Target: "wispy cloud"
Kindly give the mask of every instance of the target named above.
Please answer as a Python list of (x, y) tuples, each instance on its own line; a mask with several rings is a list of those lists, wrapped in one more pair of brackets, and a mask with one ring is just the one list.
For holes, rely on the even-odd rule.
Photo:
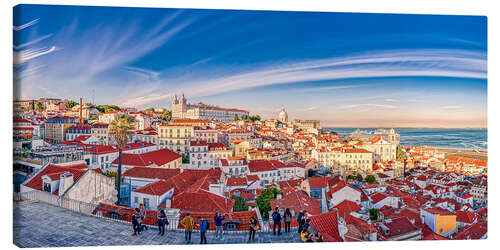
[[(234, 73), (239, 70), (231, 68), (226, 76), (200, 81), (191, 81), (183, 79), (181, 84), (185, 86), (184, 91), (197, 96), (203, 96), (255, 87), (278, 84), (325, 80), (361, 78), (396, 77), (405, 76), (423, 76), (486, 79), (486, 53), (461, 50), (452, 50), (436, 49), (426, 50), (415, 50), (375, 51), (368, 53), (357, 55), (335, 58), (304, 61), (289, 63), (280, 62), (248, 72)], [(331, 88), (342, 88), (339, 86)]]
[[(27, 49), (14, 53), (14, 64), (18, 65), (55, 51), (60, 47), (65, 46), (55, 57), (45, 57), (39, 62), (47, 66), (43, 71), (31, 76), (32, 80), (23, 82), (21, 93), (29, 93), (28, 89), (33, 88), (38, 84), (42, 84), (49, 89), (56, 89), (61, 93), (75, 92), (86, 93), (91, 85), (99, 85), (95, 77), (101, 74), (108, 74), (112, 72), (122, 78), (122, 81), (115, 79), (111, 82), (110, 87), (117, 87), (121, 90), (126, 90), (128, 94), (137, 93), (139, 89), (148, 89), (158, 80), (161, 72), (128, 65), (138, 59), (164, 45), (175, 35), (194, 22), (195, 18), (189, 18), (177, 21), (176, 19), (183, 11), (179, 10), (148, 26), (138, 25), (137, 20), (131, 19), (124, 22), (108, 23), (81, 30), (77, 27), (79, 23), (77, 19), (70, 25), (55, 33), (53, 39), (58, 47), (47, 49)], [(109, 102), (115, 103), (119, 101), (123, 93), (118, 93), (105, 99)], [(137, 103), (143, 103), (148, 100), (154, 100), (160, 97), (148, 98), (139, 98)], [(28, 64), (23, 70), (28, 70), (36, 64)], [(158, 93), (165, 98), (168, 93)], [(134, 83), (132, 88), (124, 85)], [(19, 79), (22, 78), (23, 72), (19, 72)], [(97, 38), (99, 38), (99, 42), (91, 42)], [(75, 40), (74, 36), (80, 38)], [(124, 69), (127, 73), (123, 73)]]
[(15, 31), (19, 31), (23, 29), (27, 28), (35, 24), (39, 21), (39, 18), (36, 19), (31, 21), (25, 24), (18, 26), (13, 26), (13, 30)]
[(135, 73), (150, 80), (154, 81), (158, 80), (158, 78), (160, 74), (160, 72), (146, 69), (142, 68), (128, 66), (124, 66), (123, 69), (127, 70), (127, 71)]
[(364, 107), (368, 107), (386, 109), (394, 109), (398, 107), (393, 105), (377, 104), (352, 104), (348, 105), (342, 105), (336, 108), (339, 109), (355, 109)]
[(19, 50), (28, 46), (30, 46), (46, 39), (52, 36), (54, 34), (49, 34), (45, 35), (30, 41), (23, 44), (17, 45), (18, 46), (14, 45), (14, 47), (13, 45), (14, 49)]
[(396, 102), (396, 100), (394, 99), (388, 98), (383, 101), (390, 102)]
[(49, 54), (59, 49), (54, 46), (50, 47), (52, 48), (46, 49), (48, 48), (34, 49), (29, 49), (18, 52), (14, 52), (13, 60), (13, 64), (15, 65), (19, 65), (24, 63), (28, 61), (44, 55)]

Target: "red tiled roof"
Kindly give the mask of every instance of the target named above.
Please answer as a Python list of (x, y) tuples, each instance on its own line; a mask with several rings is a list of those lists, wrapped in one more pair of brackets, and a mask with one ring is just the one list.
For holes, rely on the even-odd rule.
[(384, 223), (385, 227), (386, 225), (389, 230), (389, 234), (384, 234), (385, 237), (392, 237), (397, 236), (411, 232), (419, 229), (410, 222), (408, 218), (404, 217), (400, 217), (395, 219), (388, 223)]
[(190, 141), (190, 145), (191, 147), (200, 146), (207, 146), (207, 142), (203, 140), (198, 140), (200, 141)]
[(165, 180), (159, 180), (157, 181), (149, 184), (137, 189), (132, 192), (134, 192), (152, 195), (159, 196), (161, 196), (173, 188), (169, 185), (167, 183)]
[(247, 185), (247, 180), (244, 178), (227, 178), (226, 185), (229, 186), (238, 186)]
[(339, 234), (338, 230), (337, 211), (331, 211), (329, 212), (312, 216), (310, 217), (311, 221), (311, 226), (315, 231), (319, 231), (323, 236), (326, 241), (331, 242), (341, 242), (343, 241)]
[(439, 208), (425, 208), (424, 211), (426, 211), (432, 214), (445, 215), (453, 215), (453, 214), (443, 209)]
[(338, 209), (338, 212), (339, 216), (344, 218), (352, 212), (356, 212), (361, 210), (362, 208), (361, 206), (356, 203), (349, 200), (345, 200), (343, 201), (334, 207)]
[[(43, 191), (43, 181), (41, 177), (45, 175), (48, 175), (55, 178), (54, 173), (59, 175), (65, 172), (69, 172), (73, 174), (73, 181), (77, 183), (78, 179), (86, 172), (87, 165), (83, 164), (77, 164), (65, 166), (57, 165), (49, 165), (41, 170), (38, 174), (31, 179), (25, 186), (34, 189)], [(85, 171), (82, 167), (82, 165), (85, 165)], [(59, 177), (56, 178), (59, 179)]]
[(123, 176), (139, 178), (152, 179), (161, 179), (165, 180), (169, 179), (173, 177), (181, 172), (180, 169), (155, 168), (143, 167), (133, 167), (124, 172), (122, 175)]
[(470, 212), (458, 210), (457, 212), (456, 210), (456, 221), (460, 222), (469, 223), (469, 224), (473, 222), (477, 217), (475, 214)]
[[(141, 154), (132, 154), (122, 153), (122, 164), (132, 166), (151, 166), (153, 163), (157, 166), (161, 166), (168, 163), (178, 159), (182, 157), (181, 155), (174, 152), (168, 149), (161, 149), (152, 151)], [(118, 164), (119, 158), (116, 158), (111, 164)]]
[(481, 239), (479, 238), (483, 237), (487, 232), (487, 224), (485, 221), (481, 221), (465, 227), (461, 230), (458, 233), (454, 238), (456, 240)]
[(219, 143), (208, 143), (208, 150), (224, 149), (228, 149), (227, 148), (223, 143), (217, 142)]
[(294, 192), (285, 196), (280, 199), (271, 200), (269, 205), (273, 208), (275, 207), (288, 208), (292, 210), (297, 214), (302, 210), (306, 210), (309, 214), (314, 215), (321, 214), (321, 210), (320, 203), (316, 200), (311, 198), (306, 195), (299, 192)]
[(311, 177), (307, 179), (309, 183), (311, 189), (312, 188), (326, 188), (331, 177)]
[(209, 192), (199, 188), (196, 192), (185, 191), (173, 197), (171, 207), (179, 209), (182, 211), (209, 212), (218, 211), (226, 213), (231, 212), (233, 208), (235, 201)]
[(372, 203), (375, 204), (379, 202), (388, 197), (390, 197), (390, 195), (385, 193), (376, 193), (370, 196), (372, 200)]

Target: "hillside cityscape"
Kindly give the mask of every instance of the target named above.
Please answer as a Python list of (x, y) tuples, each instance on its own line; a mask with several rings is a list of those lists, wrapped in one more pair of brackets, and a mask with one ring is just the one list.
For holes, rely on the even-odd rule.
[(13, 8), (13, 126), (13, 243), (21, 248), (144, 245), (227, 244), (455, 240), (488, 239), (488, 208), (487, 17), (481, 16), (354, 13), (111, 7), (21, 4)]
[[(200, 216), (209, 222), (211, 231), (215, 229), (214, 216), (216, 212), (224, 215), (223, 229), (226, 234), (236, 231), (249, 231), (251, 217), (255, 218), (262, 233), (274, 231), (274, 209), (284, 218), (287, 209), (291, 214), (290, 230), (295, 233), (291, 240), (301, 241), (299, 215), (306, 219), (312, 235), (320, 235), (322, 241), (436, 240), (453, 239), (478, 239), (487, 237), (487, 165), (482, 152), (452, 150), (429, 147), (400, 146), (400, 136), (395, 129), (379, 129), (375, 131), (357, 130), (349, 136), (342, 136), (333, 131), (323, 129), (319, 120), (291, 120), (284, 108), (274, 118), (265, 120), (244, 110), (203, 104), (188, 104), (186, 96), (173, 97), (170, 110), (149, 108), (144, 110), (47, 98), (14, 102), (14, 179), (16, 200), (36, 200), (74, 211), (74, 203), (80, 204), (77, 212), (131, 222), (134, 210), (142, 204), (147, 212), (142, 224), (155, 228), (158, 210), (165, 210), (169, 223), (168, 230), (182, 230), (185, 226), (181, 223), (188, 214), (195, 219)], [(129, 123), (125, 133), (127, 143), (121, 147), (117, 142), (116, 126), (124, 121)], [(280, 228), (285, 232), (287, 222), (282, 219)], [(119, 191), (117, 173), (121, 169)], [(194, 230), (199, 230), (200, 225), (194, 222)]]

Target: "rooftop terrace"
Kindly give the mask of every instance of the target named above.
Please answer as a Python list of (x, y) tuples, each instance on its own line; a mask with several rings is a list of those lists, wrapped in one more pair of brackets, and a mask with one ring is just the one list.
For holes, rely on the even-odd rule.
[[(151, 228), (137, 236), (131, 236), (132, 231), (132, 226), (127, 223), (123, 223), (73, 212), (60, 207), (53, 206), (45, 203), (28, 201), (14, 203), (13, 241), (16, 246), (30, 248), (41, 247), (98, 246), (125, 245), (165, 245), (186, 244), (184, 240), (184, 233), (180, 231), (167, 231), (164, 236), (159, 236), (157, 228)], [(274, 236), (270, 233), (257, 232), (253, 243), (273, 243), (300, 242), (298, 235), (294, 230), (290, 233), (284, 233), (280, 236)], [(209, 244), (247, 243), (248, 236), (248, 232), (232, 233), (225, 233), (223, 241), (216, 240), (213, 231), (207, 234), (207, 240)], [(200, 239), (199, 233), (193, 231), (192, 244), (198, 244)]]

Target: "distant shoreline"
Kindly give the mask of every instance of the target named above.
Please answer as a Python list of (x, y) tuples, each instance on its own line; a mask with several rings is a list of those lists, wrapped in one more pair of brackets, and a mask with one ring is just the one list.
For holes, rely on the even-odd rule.
[(378, 129), (376, 128), (383, 129), (392, 129), (390, 128), (398, 129), (428, 129), (447, 130), (487, 130), (487, 128), (448, 128), (428, 127), (359, 127), (339, 126), (337, 127), (327, 126), (322, 127), (325, 129)]

